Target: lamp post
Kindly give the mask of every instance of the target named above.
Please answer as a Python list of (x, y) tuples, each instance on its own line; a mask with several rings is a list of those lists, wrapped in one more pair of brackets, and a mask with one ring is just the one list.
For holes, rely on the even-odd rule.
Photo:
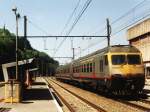
[(16, 19), (16, 80), (18, 80), (18, 19), (20, 18), (20, 14), (18, 13), (17, 12), (17, 8), (16, 7), (11, 10), (14, 12)]

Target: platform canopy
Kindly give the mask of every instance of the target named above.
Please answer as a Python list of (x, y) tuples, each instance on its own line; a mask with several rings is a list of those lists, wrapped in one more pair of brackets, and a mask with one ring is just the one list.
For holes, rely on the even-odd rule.
[[(8, 68), (13, 67), (17, 66), (16, 65), (16, 62), (12, 62), (8, 63), (2, 64), (2, 68), (4, 76), (5, 83), (6, 82), (7, 82), (9, 78), (8, 75)], [(25, 65), (26, 64), (33, 63), (31, 62), (35, 59), (34, 58), (30, 58), (32, 59), (29, 59), (18, 61), (18, 66)]]

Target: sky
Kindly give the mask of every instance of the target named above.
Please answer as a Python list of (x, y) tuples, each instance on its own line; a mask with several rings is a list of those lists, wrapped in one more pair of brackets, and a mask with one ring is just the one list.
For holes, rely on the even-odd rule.
[[(67, 21), (74, 9), (79, 0), (0, 0), (0, 26), (1, 28), (5, 25), (7, 29), (14, 33), (16, 32), (15, 25), (16, 25), (14, 11), (13, 13), (12, 8), (17, 7), (19, 13), (20, 13), (21, 17), (19, 20), (19, 35), (24, 35), (23, 28), (23, 16), (26, 15), (28, 20), (28, 25), (27, 35), (45, 35), (43, 36), (50, 35), (65, 35), (68, 31), (84, 5), (87, 0), (80, 0), (79, 5), (70, 22), (64, 30), (64, 27)], [(106, 23), (106, 18), (109, 18), (110, 22), (112, 26), (111, 41), (111, 45), (118, 44), (128, 44), (126, 33), (127, 28), (123, 28), (134, 22), (148, 14), (149, 14), (150, 10), (150, 0), (93, 0), (82, 16), (70, 34), (71, 35), (106, 35), (106, 29), (105, 31)], [(66, 39), (56, 53), (55, 52), (61, 42), (65, 38), (29, 38), (30, 44), (31, 42), (32, 47), (40, 51), (46, 52), (49, 56), (54, 57), (72, 57), (71, 43), (71, 39), (69, 38)], [(75, 57), (76, 59), (80, 57), (107, 46), (106, 38), (73, 38), (73, 46), (75, 49)], [(56, 58), (62, 64), (67, 63), (72, 60), (68, 58), (64, 59)], [(113, 23), (115, 20), (124, 15), (125, 13), (125, 16)], [(142, 3), (134, 9), (133, 9), (138, 3)], [(128, 14), (127, 12), (131, 10)]]

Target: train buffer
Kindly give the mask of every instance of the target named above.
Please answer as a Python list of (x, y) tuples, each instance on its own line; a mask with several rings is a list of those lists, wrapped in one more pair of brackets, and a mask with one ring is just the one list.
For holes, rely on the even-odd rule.
[[(20, 103), (15, 103), (11, 104), (11, 103), (0, 102), (0, 108), (9, 108), (10, 110), (10, 112), (60, 112), (62, 111), (58, 110), (58, 104), (56, 104), (52, 95), (51, 94), (49, 89), (48, 88), (48, 87), (42, 78), (38, 77), (37, 77), (35, 82), (32, 84), (30, 88), (24, 90), (23, 93), (23, 98)], [(0, 87), (0, 91), (2, 91), (2, 89), (4, 88)]]

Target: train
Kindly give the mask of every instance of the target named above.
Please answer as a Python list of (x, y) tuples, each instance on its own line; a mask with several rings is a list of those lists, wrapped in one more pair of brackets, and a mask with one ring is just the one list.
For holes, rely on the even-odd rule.
[(115, 93), (129, 94), (130, 93), (139, 93), (143, 90), (145, 83), (144, 64), (143, 64), (141, 52), (136, 48), (134, 46), (128, 45), (115, 45), (107, 47), (96, 51), (92, 53), (73, 61), (65, 65), (62, 65), (58, 67), (56, 71), (57, 71), (55, 75), (57, 79), (61, 80), (65, 80), (71, 82), (77, 82), (81, 84), (89, 85), (93, 85), (91, 86), (96, 89), (101, 89), (99, 90)]

